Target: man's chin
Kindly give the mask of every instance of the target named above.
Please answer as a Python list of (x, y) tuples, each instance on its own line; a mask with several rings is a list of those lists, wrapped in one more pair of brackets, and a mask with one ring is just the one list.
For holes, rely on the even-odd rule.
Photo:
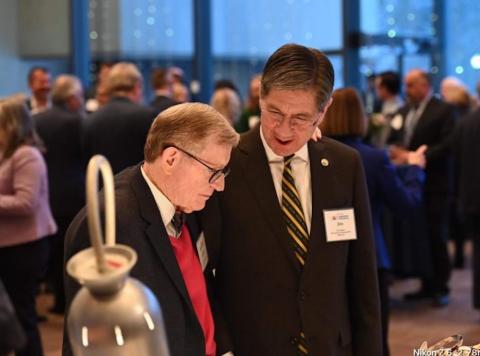
[(276, 147), (271, 149), (273, 150), (273, 151), (276, 155), (284, 157), (293, 154), (297, 151), (292, 145), (276, 145)]

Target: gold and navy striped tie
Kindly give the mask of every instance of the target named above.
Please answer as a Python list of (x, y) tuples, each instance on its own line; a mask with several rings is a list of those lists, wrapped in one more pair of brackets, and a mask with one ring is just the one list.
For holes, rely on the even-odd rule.
[(291, 166), (291, 162), (294, 156), (292, 155), (284, 158), (284, 166), (282, 182), (282, 210), (286, 222), (288, 233), (291, 239), (294, 253), (301, 266), (304, 265), (308, 249), (308, 232), (303, 211), (298, 192), (296, 188)]
[[(287, 230), (291, 240), (294, 253), (302, 268), (305, 263), (308, 250), (308, 239), (309, 237), (306, 222), (299, 195), (295, 183), (292, 171), (291, 164), (294, 155), (284, 157), (284, 166), (282, 182), (282, 210), (286, 222)], [(308, 349), (306, 343), (304, 332), (301, 332), (297, 344), (297, 355), (308, 355)]]

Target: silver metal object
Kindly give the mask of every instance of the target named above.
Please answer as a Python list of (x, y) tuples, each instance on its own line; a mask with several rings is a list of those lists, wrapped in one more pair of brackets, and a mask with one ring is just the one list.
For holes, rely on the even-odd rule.
[[(87, 170), (87, 211), (91, 248), (79, 252), (67, 262), (67, 272), (83, 286), (75, 297), (70, 307), (67, 323), (72, 350), (75, 356), (105, 356), (109, 355), (122, 356), (170, 356), (169, 352), (161, 308), (152, 292), (141, 282), (128, 276), (130, 271), (136, 262), (137, 254), (131, 247), (115, 244), (115, 208), (113, 175), (109, 164), (105, 157), (97, 155), (90, 160)], [(106, 245), (103, 244), (103, 237), (100, 220), (98, 197), (98, 174), (100, 170), (104, 182), (105, 202)]]

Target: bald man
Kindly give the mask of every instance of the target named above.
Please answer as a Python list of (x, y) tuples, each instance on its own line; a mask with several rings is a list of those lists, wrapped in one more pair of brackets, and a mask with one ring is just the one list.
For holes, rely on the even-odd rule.
[[(424, 144), (428, 146), (426, 153), (427, 165), (424, 198), (427, 244), (432, 261), (431, 272), (428, 276), (423, 277), (421, 289), (414, 293), (405, 295), (407, 300), (415, 300), (432, 298), (435, 306), (446, 306), (449, 302), (449, 291), (448, 284), (451, 270), (447, 246), (449, 196), (452, 192), (452, 161), (446, 140), (454, 128), (456, 115), (453, 107), (432, 95), (431, 80), (427, 72), (419, 69), (413, 69), (405, 76), (404, 83), (407, 99), (407, 103), (392, 120), (392, 133), (390, 141), (394, 143), (391, 150), (392, 159), (399, 164), (406, 163), (407, 151), (414, 150)], [(420, 231), (420, 227), (413, 227), (416, 231)]]

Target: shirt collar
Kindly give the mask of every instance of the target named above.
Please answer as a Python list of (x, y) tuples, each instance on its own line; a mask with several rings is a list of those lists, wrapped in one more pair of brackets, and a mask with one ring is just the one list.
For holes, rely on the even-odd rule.
[[(267, 156), (269, 163), (279, 163), (279, 162), (283, 163), (284, 159), (284, 157), (280, 156), (273, 152), (273, 151), (268, 145), (263, 134), (262, 128), (260, 126), (260, 134), (261, 140)], [(308, 147), (307, 143), (306, 143), (296, 152), (295, 153), (295, 158), (298, 158), (307, 163), (309, 162)]]
[(31, 113), (31, 114), (35, 114), (48, 109), (51, 107), (51, 103), (50, 100), (48, 100), (46, 106), (42, 107), (40, 107), (38, 102), (34, 96), (33, 95), (30, 97)]
[[(423, 111), (428, 103), (431, 99), (433, 95), (430, 92), (418, 105), (417, 110)], [(412, 106), (413, 108), (413, 105)]]
[(146, 174), (142, 164), (141, 169), (142, 175), (150, 189), (152, 193), (156, 203), (161, 215), (163, 223), (166, 228), (170, 224), (176, 210), (174, 206), (168, 199), (156, 186), (149, 178)]

